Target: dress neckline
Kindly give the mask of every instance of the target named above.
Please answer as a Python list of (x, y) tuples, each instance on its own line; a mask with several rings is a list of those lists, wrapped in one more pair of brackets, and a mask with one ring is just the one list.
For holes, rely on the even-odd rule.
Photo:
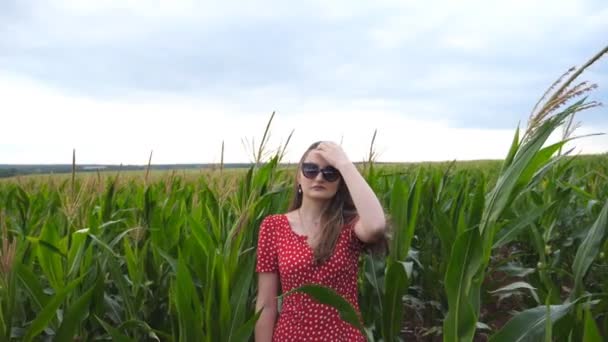
[[(299, 234), (294, 230), (292, 225), (288, 218), (287, 214), (284, 214), (282, 215), (287, 223), (289, 229), (293, 235), (300, 239), (305, 240), (309, 239), (308, 238), (308, 236)], [(307, 245), (308, 245), (307, 241), (306, 240)], [(310, 245), (309, 246), (310, 248)]]

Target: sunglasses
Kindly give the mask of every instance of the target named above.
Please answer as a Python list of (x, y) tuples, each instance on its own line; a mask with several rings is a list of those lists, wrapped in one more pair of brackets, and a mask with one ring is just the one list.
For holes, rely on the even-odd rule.
[(317, 164), (313, 163), (302, 163), (302, 172), (305, 177), (309, 179), (315, 179), (320, 172), (321, 172), (324, 179), (329, 182), (333, 182), (337, 180), (340, 176), (339, 171), (335, 168), (331, 166), (328, 166), (322, 169)]

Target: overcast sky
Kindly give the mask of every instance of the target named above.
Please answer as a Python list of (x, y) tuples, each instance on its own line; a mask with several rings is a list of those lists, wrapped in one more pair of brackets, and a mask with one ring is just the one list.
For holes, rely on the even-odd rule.
[[(307, 146), (317, 140), (341, 141), (351, 160), (360, 160), (366, 155), (374, 130), (378, 130), (376, 145), (380, 161), (458, 160), (504, 158), (518, 122), (525, 126), (531, 108), (548, 86), (570, 66), (580, 65), (608, 43), (608, 4), (605, 0), (515, 1), (224, 1), (136, 1), (0, 0), (0, 163), (71, 163), (71, 149), (76, 148), (78, 163), (144, 164), (153, 149), (153, 163), (192, 163), (219, 162), (222, 140), (225, 144), (225, 162), (248, 162), (251, 158), (242, 140), (260, 139), (271, 113), (276, 110), (269, 147), (278, 147), (294, 129), (286, 161), (296, 161)], [(581, 78), (600, 85), (590, 98), (608, 104), (608, 56), (587, 70)], [(608, 131), (608, 106), (581, 113), (579, 134)], [(579, 139), (575, 144), (579, 153), (602, 153), (608, 151), (608, 136)]]

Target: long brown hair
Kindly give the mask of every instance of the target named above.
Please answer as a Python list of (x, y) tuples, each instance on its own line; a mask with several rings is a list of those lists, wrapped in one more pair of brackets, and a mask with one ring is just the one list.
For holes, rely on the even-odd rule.
[[(319, 265), (326, 261), (332, 253), (335, 247), (339, 235), (344, 224), (349, 224), (357, 217), (357, 212), (349, 190), (341, 177), (338, 181), (340, 182), (336, 193), (321, 215), (321, 234), (317, 243), (313, 251), (313, 257), (315, 264)], [(289, 207), (289, 211), (295, 210), (301, 207), (303, 194), (298, 192), (299, 183), (296, 181), (294, 185), (294, 194)], [(300, 173), (302, 164), (312, 149), (318, 148), (320, 141), (311, 144), (301, 158), (298, 164), (298, 173)]]

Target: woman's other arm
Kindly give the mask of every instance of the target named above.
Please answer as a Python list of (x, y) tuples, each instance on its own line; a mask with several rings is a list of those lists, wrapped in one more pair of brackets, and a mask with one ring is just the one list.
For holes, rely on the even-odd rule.
[(263, 308), (263, 310), (255, 326), (255, 342), (270, 342), (272, 339), (273, 332), (277, 316), (277, 299), (279, 283), (278, 274), (275, 272), (263, 272), (258, 274), (258, 289), (256, 301), (256, 312)]

